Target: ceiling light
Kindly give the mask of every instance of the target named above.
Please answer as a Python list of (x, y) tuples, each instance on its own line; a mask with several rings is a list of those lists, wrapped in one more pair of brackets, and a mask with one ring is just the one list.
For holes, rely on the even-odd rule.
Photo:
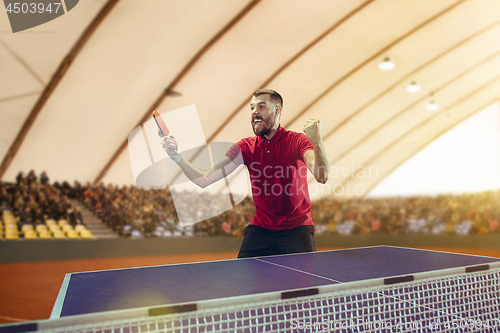
[(395, 64), (390, 60), (391, 59), (387, 57), (385, 58), (384, 58), (383, 62), (379, 64), (379, 68), (382, 70), (390, 70), (394, 68), (395, 66)]
[(406, 89), (408, 92), (413, 93), (419, 92), (421, 90), (420, 86), (417, 85), (415, 81), (413, 81)]
[(435, 102), (434, 97), (434, 93), (431, 93), (430, 96), (430, 102), (426, 105), (427, 110), (431, 111), (435, 111), (439, 109), (439, 105)]
[(439, 109), (439, 105), (433, 100), (431, 100), (430, 103), (428, 103), (426, 107), (427, 109), (427, 110), (431, 111), (435, 111)]

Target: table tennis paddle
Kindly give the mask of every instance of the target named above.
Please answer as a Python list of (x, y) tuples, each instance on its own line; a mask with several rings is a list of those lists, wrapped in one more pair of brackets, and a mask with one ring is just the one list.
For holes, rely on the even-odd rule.
[[(167, 128), (166, 124), (159, 113), (155, 110), (153, 112), (153, 117), (159, 129), (163, 135), (163, 136), (167, 136), (169, 133), (168, 126)], [(169, 148), (171, 154), (174, 155), (176, 152), (174, 148)]]
[(166, 125), (160, 114), (155, 110), (153, 112), (153, 117), (157, 125), (161, 132), (162, 132), (163, 136), (167, 136), (169, 133), (168, 127)]

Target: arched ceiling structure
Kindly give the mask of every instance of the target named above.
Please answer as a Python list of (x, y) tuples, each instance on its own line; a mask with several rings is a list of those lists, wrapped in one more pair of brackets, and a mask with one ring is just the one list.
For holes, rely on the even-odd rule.
[[(52, 180), (74, 180), (120, 184), (134, 184), (127, 144), (128, 134), (149, 118), (153, 108), (163, 113), (195, 103), (207, 142), (235, 142), (252, 134), (248, 104), (252, 91), (263, 87), (275, 89), (285, 98), (281, 123), (285, 128), (300, 131), (308, 118), (320, 118), (326, 150), (332, 166), (332, 174), (327, 185), (310, 184), (312, 196), (336, 193), (365, 195), (398, 166), (449, 129), (500, 98), (500, 1), (496, 0), (285, 0), (106, 0), (86, 0), (58, 19), (26, 31), (12, 34), (5, 11), (0, 14), (0, 175), (3, 181), (13, 180), (19, 171), (46, 170)], [(397, 66), (387, 72), (377, 67), (386, 56)], [(440, 107), (436, 112), (425, 110), (432, 94)], [(408, 93), (406, 88), (414, 80), (422, 89), (416, 93)]]

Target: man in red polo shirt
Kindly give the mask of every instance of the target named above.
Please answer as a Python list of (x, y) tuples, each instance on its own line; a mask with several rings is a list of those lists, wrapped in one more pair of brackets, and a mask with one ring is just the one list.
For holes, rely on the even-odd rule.
[(259, 89), (254, 93), (250, 103), (252, 128), (256, 136), (243, 139), (231, 147), (224, 157), (215, 162), (212, 170), (201, 170), (182, 157), (177, 150), (177, 144), (172, 135), (162, 138), (162, 146), (170, 157), (178, 164), (189, 179), (203, 188), (222, 178), (222, 173), (212, 171), (223, 168), (229, 173), (242, 163), (246, 165), (249, 171), (256, 212), (252, 220), (245, 230), (245, 235), (238, 258), (315, 251), (314, 236), (314, 226), (310, 212), (310, 201), (307, 184), (307, 173), (309, 169), (319, 183), (326, 183), (329, 173), (329, 165), (321, 137), (319, 120), (309, 119), (304, 126), (305, 134), (285, 130), (280, 125), (280, 118), (283, 106), (283, 99), (276, 91), (268, 89)]

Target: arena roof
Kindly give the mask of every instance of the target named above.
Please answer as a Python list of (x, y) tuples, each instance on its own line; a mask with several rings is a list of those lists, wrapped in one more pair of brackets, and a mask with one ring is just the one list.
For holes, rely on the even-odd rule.
[[(127, 142), (130, 133), (148, 119), (154, 109), (163, 113), (192, 104), (196, 106), (207, 142), (235, 142), (252, 134), (248, 104), (252, 91), (264, 87), (278, 90), (285, 99), (281, 123), (285, 128), (300, 131), (308, 118), (319, 118), (333, 174), (327, 185), (311, 184), (311, 193), (326, 193), (324, 186), (361, 184), (367, 193), (396, 168), (446, 131), (500, 98), (500, 1), (496, 0), (295, 0), (148, 0), (87, 0), (57, 19), (25, 31), (12, 33), (6, 12), (0, 13), (0, 176), (3, 181), (13, 180), (19, 171), (46, 170), (52, 180), (74, 180), (120, 184), (134, 184)], [(378, 66), (387, 56), (395, 65), (395, 69), (383, 71)], [(413, 81), (421, 87), (420, 92), (410, 93), (405, 89)], [(437, 111), (428, 111), (425, 107), (433, 99), (440, 105)]]

